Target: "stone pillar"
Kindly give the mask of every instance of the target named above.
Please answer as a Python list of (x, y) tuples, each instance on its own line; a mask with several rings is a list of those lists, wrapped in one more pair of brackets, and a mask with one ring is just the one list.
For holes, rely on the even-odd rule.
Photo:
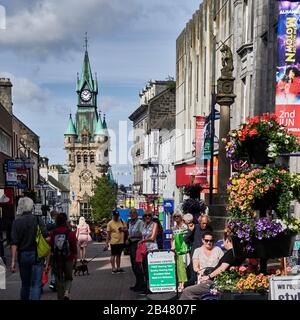
[(227, 202), (227, 183), (231, 173), (230, 161), (226, 157), (225, 143), (221, 140), (226, 137), (230, 130), (230, 107), (234, 102), (236, 96), (233, 92), (235, 78), (231, 75), (234, 69), (231, 49), (226, 45), (224, 44), (221, 50), (223, 56), (222, 59), (222, 63), (223, 67), (221, 71), (221, 76), (217, 82), (217, 88), (216, 103), (220, 105), (220, 120), (219, 143), (218, 168), (218, 194), (214, 195), (213, 200), (213, 205), (209, 207), (212, 220), (212, 225), (214, 229), (215, 235), (218, 239), (222, 238), (225, 227), (225, 223), (227, 216), (226, 208)]

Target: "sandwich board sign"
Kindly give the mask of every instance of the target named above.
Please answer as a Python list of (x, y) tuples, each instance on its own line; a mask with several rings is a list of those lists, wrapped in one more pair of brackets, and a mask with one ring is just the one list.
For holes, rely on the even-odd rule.
[(272, 277), (270, 280), (270, 293), (269, 300), (287, 300), (294, 301), (292, 300), (300, 301), (300, 275), (295, 275), (297, 276), (290, 276)]
[(149, 253), (147, 257), (148, 261), (149, 286), (150, 291), (154, 293), (173, 292), (177, 291), (176, 271), (176, 267), (175, 252), (171, 251), (154, 251)]

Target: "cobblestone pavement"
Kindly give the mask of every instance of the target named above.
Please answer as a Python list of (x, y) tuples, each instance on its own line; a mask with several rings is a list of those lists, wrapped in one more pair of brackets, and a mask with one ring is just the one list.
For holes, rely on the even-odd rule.
[[(134, 285), (134, 277), (131, 269), (129, 256), (122, 256), (121, 266), (127, 273), (112, 275), (111, 273), (110, 256), (110, 251), (103, 252), (104, 243), (91, 242), (87, 249), (87, 261), (97, 255), (88, 265), (90, 275), (78, 276), (74, 276), (71, 291), (71, 300), (141, 300), (146, 298), (129, 290), (130, 286)], [(7, 274), (6, 290), (0, 290), (0, 300), (18, 300), (19, 296), (21, 283), (19, 273), (12, 274), (8, 269)], [(50, 290), (46, 284), (41, 300), (57, 300), (57, 295)], [(10, 264), (10, 260), (8, 257), (8, 267)]]

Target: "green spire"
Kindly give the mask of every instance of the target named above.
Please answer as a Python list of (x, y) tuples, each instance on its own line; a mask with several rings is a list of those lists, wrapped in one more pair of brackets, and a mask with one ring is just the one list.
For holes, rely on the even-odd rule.
[(111, 168), (110, 166), (107, 173), (107, 175), (111, 183), (115, 183), (115, 182)]
[(67, 129), (65, 133), (65, 135), (77, 135), (76, 133), (76, 129), (72, 119), (72, 114), (70, 114), (70, 116)]
[(105, 115), (104, 113), (103, 127), (103, 129), (107, 130), (105, 129), (107, 129), (107, 125)]
[(99, 116), (97, 124), (95, 130), (95, 135), (105, 135), (105, 131), (102, 123), (101, 117), (101, 113), (99, 111)]
[(88, 53), (89, 52), (85, 51), (85, 55), (83, 64), (81, 76), (79, 80), (77, 88), (79, 92), (81, 90), (85, 83), (86, 81), (91, 90), (94, 91), (94, 85), (95, 83), (93, 79), (91, 69)]

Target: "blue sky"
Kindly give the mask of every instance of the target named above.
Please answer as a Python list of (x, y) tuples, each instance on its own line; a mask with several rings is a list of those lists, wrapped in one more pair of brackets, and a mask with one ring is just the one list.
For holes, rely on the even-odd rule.
[[(65, 153), (63, 149), (63, 137), (70, 111), (75, 114), (77, 99), (75, 88), (76, 74), (81, 72), (84, 50), (84, 33), (88, 31), (89, 43), (89, 55), (93, 73), (97, 72), (99, 85), (98, 106), (106, 114), (108, 126), (115, 129), (118, 135), (119, 121), (128, 121), (128, 133), (131, 129), (131, 123), (127, 117), (139, 106), (138, 94), (150, 79), (164, 80), (169, 76), (175, 76), (176, 39), (194, 12), (199, 6), (201, 0), (84, 0), (42, 0), (0, 0), (0, 4), (6, 9), (6, 29), (0, 29), (0, 77), (5, 76), (10, 77), (14, 85), (13, 90), (14, 113), (41, 137), (41, 155), (49, 157), (50, 163), (65, 163)], [(132, 184), (132, 168), (128, 158), (128, 165), (117, 163), (113, 165), (114, 176), (119, 183)], [(119, 156), (117, 151), (117, 161)]]

